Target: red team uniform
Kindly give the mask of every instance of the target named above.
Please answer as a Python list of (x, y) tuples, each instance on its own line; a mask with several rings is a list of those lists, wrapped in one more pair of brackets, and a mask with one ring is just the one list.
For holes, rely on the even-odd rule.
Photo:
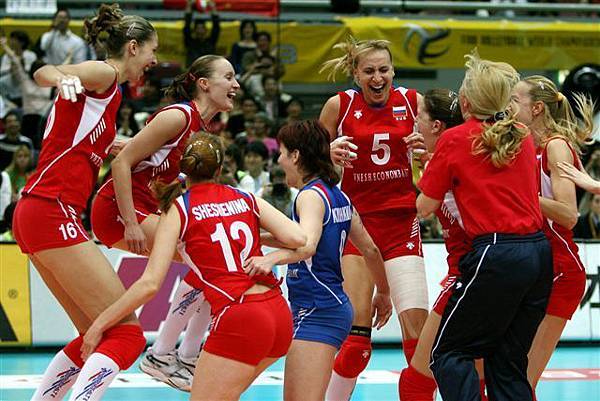
[[(181, 223), (180, 241), (178, 249), (184, 261), (198, 276), (203, 284), (205, 297), (211, 306), (212, 321), (209, 336), (203, 348), (210, 353), (256, 366), (265, 357), (277, 358), (286, 354), (292, 339), (292, 318), (289, 306), (281, 294), (278, 281), (274, 274), (249, 276), (243, 271), (243, 261), (250, 257), (263, 255), (260, 249), (260, 237), (259, 210), (253, 195), (231, 187), (212, 183), (194, 184), (188, 192), (178, 198), (174, 204), (177, 208)], [(261, 294), (243, 294), (257, 282), (274, 288)]]
[[(412, 156), (403, 139), (412, 133), (417, 107), (417, 94), (415, 90), (399, 87), (390, 89), (390, 97), (383, 107), (373, 107), (366, 103), (361, 92), (352, 89), (338, 93), (340, 100), (340, 107), (337, 130), (338, 136), (344, 135), (353, 136), (353, 143), (358, 146), (358, 158), (352, 162), (352, 168), (345, 168), (342, 177), (341, 188), (351, 199), (367, 230), (381, 251), (384, 261), (400, 256), (413, 255), (422, 256), (421, 240), (415, 206), (416, 194), (413, 186), (411, 164)], [(344, 254), (360, 255), (358, 250), (348, 241)]]
[(441, 206), (435, 213), (441, 224), (445, 246), (448, 254), (447, 261), (449, 269), (447, 275), (441, 284), (442, 290), (434, 304), (432, 309), (441, 316), (452, 293), (456, 279), (461, 275), (458, 267), (460, 258), (471, 250), (470, 241), (464, 231), (460, 214), (452, 192), (448, 192), (445, 196), (444, 200)]
[(80, 214), (85, 207), (97, 180), (99, 170), (113, 143), (116, 133), (115, 119), (121, 100), (121, 94), (116, 80), (103, 95), (87, 91), (78, 96), (78, 101), (74, 103), (57, 96), (48, 118), (37, 169), (29, 179), (23, 190), (23, 198), (19, 201), (15, 211), (13, 229), (16, 240), (24, 253), (32, 254), (43, 250), (74, 245), (90, 240), (80, 220)]
[[(166, 110), (176, 109), (182, 111), (186, 118), (186, 127), (176, 136), (153, 154), (136, 165), (132, 170), (131, 180), (132, 184), (132, 194), (137, 217), (140, 224), (149, 214), (159, 214), (159, 202), (154, 196), (152, 188), (154, 183), (158, 181), (170, 183), (178, 177), (180, 171), (179, 162), (189, 136), (198, 131), (203, 127), (199, 112), (193, 102), (187, 102), (164, 107), (149, 118), (148, 122), (155, 118), (158, 114)], [(113, 179), (111, 176), (99, 190), (93, 205), (92, 216), (92, 224), (94, 233), (102, 243), (110, 247), (124, 237), (124, 226), (121, 219), (116, 199)]]
[[(543, 231), (551, 244), (554, 270), (554, 278), (547, 310), (547, 314), (570, 320), (577, 309), (585, 291), (586, 279), (585, 269), (579, 257), (578, 248), (573, 239), (573, 232), (545, 217)], [(543, 148), (538, 150), (538, 158), (540, 174), (540, 194), (545, 198), (554, 199), (547, 155), (547, 144), (553, 140), (565, 140), (560, 137), (550, 138)], [(571, 150), (575, 165), (580, 168), (579, 158), (569, 144), (565, 141)]]

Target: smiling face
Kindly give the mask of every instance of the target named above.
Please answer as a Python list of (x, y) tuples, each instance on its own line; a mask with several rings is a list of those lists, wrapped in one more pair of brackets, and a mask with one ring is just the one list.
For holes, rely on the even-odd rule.
[(393, 81), (394, 71), (388, 51), (379, 49), (367, 52), (359, 58), (357, 67), (354, 72), (355, 81), (362, 90), (364, 99), (369, 105), (376, 106), (382, 105), (386, 103), (389, 97), (389, 91)]
[(153, 34), (150, 39), (140, 44), (133, 39), (128, 45), (130, 54), (131, 55), (128, 61), (126, 71), (126, 77), (129, 82), (137, 82), (141, 79), (145, 72), (158, 63), (157, 60), (156, 52), (158, 48), (158, 38), (156, 34)]
[(434, 121), (431, 117), (427, 110), (425, 105), (424, 96), (420, 96), (418, 100), (417, 128), (419, 133), (423, 135), (425, 144), (427, 148), (428, 152), (433, 153), (435, 150), (435, 146), (439, 137), (439, 130), (437, 129), (440, 121)]
[(234, 99), (240, 86), (235, 77), (235, 73), (233, 67), (229, 61), (224, 58), (219, 58), (213, 62), (213, 72), (210, 77), (206, 79), (207, 92), (211, 100), (215, 105), (218, 111), (229, 111), (233, 109), (234, 105)]

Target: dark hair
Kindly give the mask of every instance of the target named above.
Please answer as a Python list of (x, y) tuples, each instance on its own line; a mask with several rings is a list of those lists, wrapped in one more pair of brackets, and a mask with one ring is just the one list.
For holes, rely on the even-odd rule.
[(66, 13), (68, 18), (71, 19), (71, 15), (69, 9), (64, 7), (58, 7), (54, 14), (53, 15), (52, 19), (55, 19), (59, 13), (63, 12)]
[(242, 152), (240, 148), (240, 147), (233, 143), (227, 147), (225, 151), (225, 155), (230, 157), (234, 159), (237, 166), (238, 170), (243, 170), (244, 168)]
[(91, 19), (84, 20), (85, 40), (94, 47), (103, 47), (107, 53), (107, 57), (122, 57), (124, 53), (124, 46), (131, 40), (135, 40), (141, 45), (156, 34), (155, 28), (144, 18), (136, 15), (132, 15), (124, 16), (118, 4), (107, 5), (103, 4), (99, 7), (97, 16)]
[(300, 98), (296, 97), (292, 97), (286, 104), (286, 108), (292, 103), (298, 103), (301, 107), (303, 110), (305, 106), (303, 101)]
[(21, 115), (17, 110), (13, 109), (9, 111), (8, 111), (2, 119), (5, 123), (9, 116), (15, 116), (18, 121), (21, 122)]
[(246, 25), (248, 25), (252, 26), (253, 30), (252, 39), (255, 40), (256, 38), (257, 33), (257, 29), (255, 21), (246, 19), (242, 20), (241, 19), (239, 30), (240, 39), (244, 38), (243, 37), (243, 31)]
[(18, 202), (11, 202), (11, 203), (7, 205), (4, 211), (3, 217), (4, 221), (4, 224), (6, 228), (12, 230), (12, 222), (14, 213), (17, 203)]
[[(189, 140), (180, 161), (180, 172), (185, 173), (192, 183), (214, 178), (222, 165), (224, 159), (221, 139), (218, 136), (202, 131), (193, 135)], [(169, 210), (170, 206), (175, 199), (182, 194), (182, 184), (178, 181), (173, 183), (167, 184), (160, 182), (156, 183), (154, 189), (156, 196), (160, 203), (160, 209), (165, 212)]]
[(15, 39), (21, 43), (21, 47), (24, 49), (28, 48), (30, 43), (30, 39), (28, 35), (25, 31), (19, 30), (15, 30), (10, 33), (10, 38), (11, 38)]
[(433, 120), (439, 120), (445, 124), (446, 128), (450, 128), (463, 123), (464, 122), (459, 105), (458, 93), (450, 90), (438, 88), (429, 90), (424, 95), (423, 99), (425, 110)]
[(279, 81), (274, 75), (268, 74), (263, 74), (261, 78), (261, 82), (263, 86), (264, 87), (267, 80), (271, 79), (275, 81), (278, 85)]
[(339, 182), (340, 178), (330, 158), (330, 136), (328, 132), (318, 120), (306, 120), (287, 124), (281, 128), (277, 136), (278, 141), (290, 152), (297, 150), (299, 151), (299, 165), (303, 172), (305, 180), (316, 175), (323, 180), (329, 185), (333, 186)]
[(272, 37), (270, 33), (266, 31), (260, 31), (258, 32), (257, 32), (255, 36), (256, 36), (255, 38), (257, 41), (259, 37), (263, 36), (267, 38), (270, 43), (272, 41)]
[(262, 141), (258, 140), (253, 140), (255, 141), (250, 142), (246, 145), (245, 152), (246, 156), (250, 153), (254, 153), (260, 156), (263, 160), (267, 160), (268, 158), (268, 153), (269, 155), (268, 149), (264, 143)]
[(189, 101), (196, 97), (198, 90), (196, 82), (199, 78), (210, 78), (214, 72), (214, 63), (218, 60), (225, 59), (224, 57), (215, 55), (205, 55), (198, 58), (189, 66), (187, 70), (175, 77), (170, 85), (165, 91), (165, 95), (172, 99), (174, 102)]

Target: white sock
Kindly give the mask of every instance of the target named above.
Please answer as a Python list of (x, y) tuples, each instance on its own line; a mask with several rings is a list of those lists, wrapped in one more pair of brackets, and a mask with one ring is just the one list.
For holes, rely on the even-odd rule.
[(332, 374), (325, 397), (326, 401), (348, 401), (352, 394), (356, 385), (357, 378), (346, 378), (339, 375), (334, 371), (332, 371)]
[(92, 353), (85, 363), (74, 385), (70, 396), (69, 401), (96, 401), (100, 400), (106, 390), (120, 371), (118, 364), (106, 355), (99, 353)]
[(42, 378), (42, 381), (31, 399), (33, 401), (46, 401), (51, 400), (55, 401), (62, 400), (66, 393), (74, 384), (81, 369), (61, 350), (54, 357), (47, 368)]
[(197, 308), (199, 297), (203, 292), (194, 288), (182, 280), (179, 285), (173, 297), (169, 311), (165, 320), (163, 323), (158, 336), (152, 347), (154, 354), (159, 355), (164, 355), (175, 350), (180, 335), (193, 314)]
[(182, 359), (194, 359), (198, 356), (202, 342), (211, 320), (211, 309), (209, 304), (205, 299), (203, 292), (199, 297), (199, 305), (195, 313), (191, 318), (185, 333), (183, 340), (178, 349), (178, 356)]

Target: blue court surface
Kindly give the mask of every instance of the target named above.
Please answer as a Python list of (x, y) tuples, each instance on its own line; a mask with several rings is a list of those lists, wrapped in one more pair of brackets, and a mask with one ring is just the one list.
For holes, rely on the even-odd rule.
[[(539, 401), (600, 401), (600, 347), (562, 347), (555, 351), (539, 386), (537, 393)], [(29, 400), (40, 377), (53, 355), (52, 353), (24, 352), (5, 352), (0, 355), (0, 401), (17, 401)], [(397, 384), (400, 370), (406, 366), (402, 351), (393, 349), (376, 349), (367, 370), (362, 374), (352, 398), (353, 401), (398, 401)], [(137, 364), (117, 378), (105, 395), (104, 401), (187, 400), (189, 395), (169, 387), (145, 375), (138, 369)], [(283, 367), (283, 360), (280, 360), (259, 377), (241, 399), (245, 401), (254, 400), (266, 401), (282, 399)]]

